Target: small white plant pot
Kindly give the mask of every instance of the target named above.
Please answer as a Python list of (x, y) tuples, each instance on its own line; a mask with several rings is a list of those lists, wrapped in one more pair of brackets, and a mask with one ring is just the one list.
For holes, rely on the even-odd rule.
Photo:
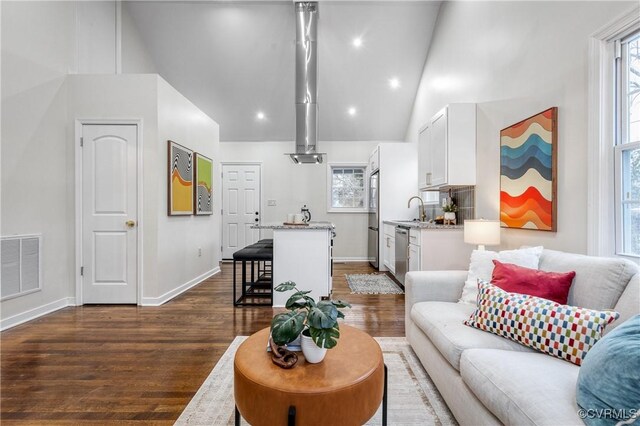
[(321, 348), (317, 346), (311, 337), (301, 334), (301, 348), (307, 362), (314, 364), (319, 363), (323, 360), (326, 354), (327, 350), (326, 348)]
[(455, 220), (456, 218), (456, 213), (454, 212), (445, 212), (444, 215), (444, 219), (447, 220)]

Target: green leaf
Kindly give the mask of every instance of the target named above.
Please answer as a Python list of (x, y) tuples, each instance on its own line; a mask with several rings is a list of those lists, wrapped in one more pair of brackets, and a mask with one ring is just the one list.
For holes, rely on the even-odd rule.
[(340, 318), (344, 319), (345, 317), (344, 313), (343, 313), (340, 311), (338, 311), (338, 318)]
[(333, 328), (337, 322), (338, 314), (338, 310), (331, 302), (325, 301), (318, 302), (316, 307), (312, 307), (309, 312), (307, 319), (310, 326), (311, 327), (320, 329)]
[(322, 348), (331, 349), (337, 345), (337, 340), (340, 336), (339, 327), (337, 323), (334, 327), (330, 328), (321, 329), (310, 327), (310, 331), (311, 337), (316, 345)]
[(290, 343), (297, 338), (297, 337), (302, 331), (304, 327), (304, 323), (306, 316), (306, 312), (289, 311), (285, 313), (281, 313), (274, 316), (271, 323), (271, 332), (273, 341), (278, 345), (284, 345)]
[(284, 282), (275, 287), (275, 290), (281, 292), (292, 290), (296, 287), (296, 283), (291, 281), (286, 281), (288, 282)]
[(315, 306), (315, 301), (310, 297), (305, 295), (312, 291), (299, 291), (290, 296), (285, 305), (286, 308), (291, 310), (308, 307), (307, 306), (311, 307)]
[(331, 300), (331, 303), (338, 308), (351, 308), (351, 304), (345, 301), (339, 300)]

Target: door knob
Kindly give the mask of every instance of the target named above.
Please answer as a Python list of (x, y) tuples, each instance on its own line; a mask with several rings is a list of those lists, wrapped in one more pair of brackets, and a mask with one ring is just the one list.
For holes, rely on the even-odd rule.
[(136, 224), (136, 222), (132, 220), (129, 220), (125, 222), (125, 223), (128, 229), (129, 228), (134, 228)]
[(256, 210), (255, 215), (259, 215), (259, 211), (258, 213)]
[(255, 218), (255, 222), (259, 222), (259, 219), (257, 218)]

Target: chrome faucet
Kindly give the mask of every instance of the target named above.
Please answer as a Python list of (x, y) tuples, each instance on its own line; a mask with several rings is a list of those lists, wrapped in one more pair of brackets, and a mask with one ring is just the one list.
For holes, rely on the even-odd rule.
[(417, 199), (419, 200), (421, 205), (420, 216), (420, 221), (422, 222), (426, 222), (426, 214), (423, 200), (418, 196), (413, 196), (408, 200), (408, 204), (407, 207), (409, 208), (413, 199)]

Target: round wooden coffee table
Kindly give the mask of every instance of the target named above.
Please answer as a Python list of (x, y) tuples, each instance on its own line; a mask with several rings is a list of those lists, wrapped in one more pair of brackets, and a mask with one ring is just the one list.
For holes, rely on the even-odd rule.
[(374, 415), (382, 401), (383, 405), (383, 424), (386, 424), (386, 371), (380, 346), (371, 336), (355, 328), (341, 324), (340, 329), (341, 336), (336, 347), (328, 351), (324, 360), (318, 364), (307, 363), (302, 352), (297, 352), (299, 362), (291, 369), (283, 369), (273, 364), (270, 355), (266, 350), (269, 334), (268, 327), (249, 337), (237, 350), (234, 362), (234, 394), (236, 406), (236, 424), (240, 424), (238, 412), (253, 426), (266, 425), (270, 426), (285, 425), (362, 425)]

